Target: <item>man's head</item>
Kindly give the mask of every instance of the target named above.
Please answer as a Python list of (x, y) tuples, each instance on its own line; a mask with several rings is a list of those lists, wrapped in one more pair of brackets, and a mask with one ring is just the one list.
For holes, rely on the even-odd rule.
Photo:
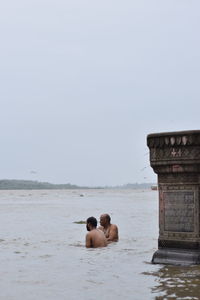
[(86, 221), (86, 227), (88, 231), (92, 231), (91, 230), (97, 227), (97, 219), (94, 217), (89, 217)]
[(102, 214), (100, 217), (100, 225), (104, 227), (109, 225), (111, 220), (111, 217), (107, 214)]

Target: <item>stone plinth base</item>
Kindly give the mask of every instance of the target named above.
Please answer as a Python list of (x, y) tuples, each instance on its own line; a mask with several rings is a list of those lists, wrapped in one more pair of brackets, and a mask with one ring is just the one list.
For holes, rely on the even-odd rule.
[(200, 251), (194, 250), (171, 249), (168, 248), (162, 248), (164, 249), (160, 249), (155, 252), (152, 259), (152, 263), (157, 264), (162, 264), (181, 265), (185, 265), (200, 264)]

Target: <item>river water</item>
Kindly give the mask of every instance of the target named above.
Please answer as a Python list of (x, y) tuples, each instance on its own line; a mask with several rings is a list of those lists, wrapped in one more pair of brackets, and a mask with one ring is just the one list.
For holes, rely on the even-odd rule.
[[(1, 260), (0, 271), (0, 299), (7, 300), (42, 300), (85, 299), (89, 300), (108, 299), (144, 300), (185, 299), (200, 299), (200, 266), (194, 266), (184, 267), (156, 265), (151, 264), (152, 255), (157, 248), (158, 228), (158, 196), (156, 191), (141, 190), (41, 190), (39, 191), (0, 191), (0, 256)], [(119, 226), (120, 242), (111, 244), (107, 248), (91, 249), (86, 249), (84, 245), (86, 232), (85, 224), (73, 223), (84, 220), (90, 216), (95, 216), (98, 220), (101, 213), (110, 213), (113, 222)]]

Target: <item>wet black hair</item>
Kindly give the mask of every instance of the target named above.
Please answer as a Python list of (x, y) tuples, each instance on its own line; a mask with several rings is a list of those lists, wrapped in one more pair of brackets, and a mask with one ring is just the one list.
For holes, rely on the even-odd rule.
[(86, 222), (87, 222), (87, 225), (89, 223), (90, 224), (96, 228), (97, 226), (97, 219), (94, 217), (89, 217)]

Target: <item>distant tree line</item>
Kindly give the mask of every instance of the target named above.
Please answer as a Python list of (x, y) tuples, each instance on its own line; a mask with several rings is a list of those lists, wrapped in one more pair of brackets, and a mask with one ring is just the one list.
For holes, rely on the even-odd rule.
[(0, 180), (0, 190), (25, 190), (48, 189), (82, 189), (86, 188), (97, 189), (111, 189), (109, 188), (116, 189), (147, 189), (151, 188), (152, 185), (155, 185), (155, 183), (129, 183), (124, 185), (112, 186), (98, 186), (96, 187), (80, 186), (68, 183), (66, 184), (54, 184), (46, 182), (42, 182), (27, 180), (13, 180), (3, 179), (5, 180)]
[(152, 188), (150, 187), (157, 184), (155, 183), (128, 183), (128, 184), (117, 186), (113, 187), (115, 188), (124, 189), (147, 189)]
[(30, 189), (77, 189), (82, 187), (68, 183), (66, 184), (54, 184), (46, 182), (42, 182), (27, 180), (0, 180), (0, 187), (1, 191), (2, 189), (6, 190), (6, 189), (10, 190), (15, 189), (25, 189), (23, 190)]

